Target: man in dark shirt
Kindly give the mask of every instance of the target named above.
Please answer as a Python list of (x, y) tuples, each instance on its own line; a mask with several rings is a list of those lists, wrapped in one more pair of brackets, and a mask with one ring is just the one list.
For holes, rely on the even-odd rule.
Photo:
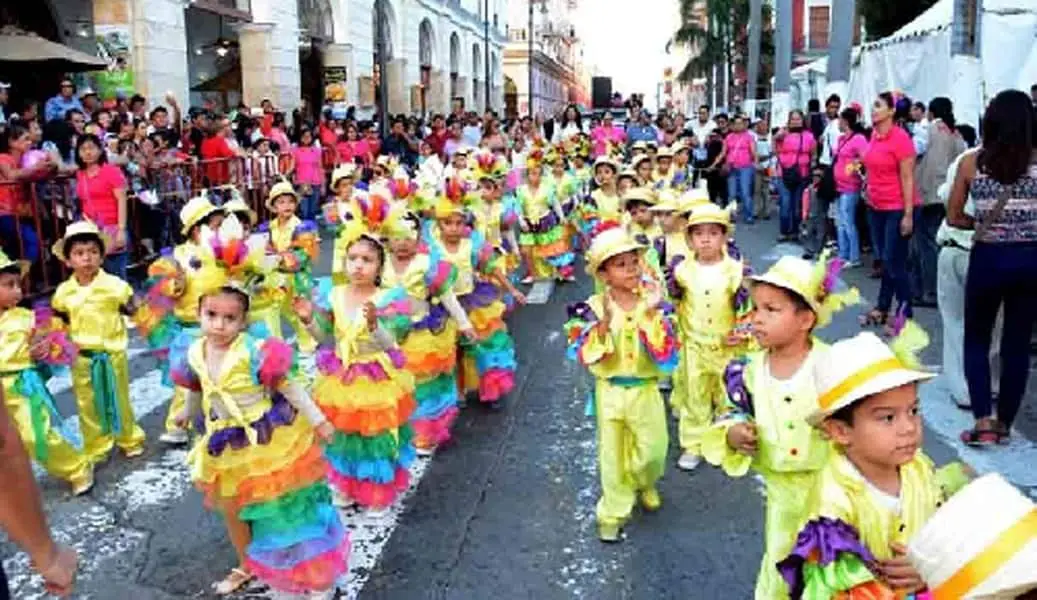
[(402, 114), (393, 119), (390, 133), (384, 140), (381, 147), (381, 154), (386, 155), (393, 155), (397, 156), (402, 164), (413, 167), (416, 161), (418, 146), (417, 140), (408, 135), (406, 131), (406, 119)]

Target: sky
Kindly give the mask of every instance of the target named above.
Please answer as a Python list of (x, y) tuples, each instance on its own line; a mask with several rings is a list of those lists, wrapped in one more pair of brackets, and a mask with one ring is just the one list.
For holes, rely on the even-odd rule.
[[(654, 104), (657, 82), (661, 80), (663, 70), (667, 63), (665, 43), (677, 28), (677, 0), (580, 0), (579, 12), (576, 21), (585, 50), (585, 60), (597, 66), (601, 75), (613, 77), (613, 90), (620, 91), (626, 98), (631, 92), (644, 93), (647, 104)], [(636, 40), (650, 40), (637, 46), (630, 43), (636, 30)]]

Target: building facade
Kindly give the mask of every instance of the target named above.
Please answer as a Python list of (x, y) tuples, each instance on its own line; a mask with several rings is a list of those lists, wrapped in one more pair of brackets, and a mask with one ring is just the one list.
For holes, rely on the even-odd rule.
[(163, 104), (166, 93), (174, 93), (184, 105), (204, 103), (228, 109), (242, 102), (255, 107), (265, 98), (284, 110), (323, 104), (327, 92), (333, 89), (339, 102), (372, 112), (377, 104), (376, 7), (383, 13), (389, 112), (417, 114), (448, 111), (452, 98), (463, 98), (466, 108), (503, 108), (503, 56), (506, 37), (505, 0), (44, 0), (33, 3), (6, 3), (0, 11), (1, 20), (71, 47), (104, 57), (110, 69), (87, 76), (85, 82), (112, 96), (115, 88), (143, 94), (152, 106)]

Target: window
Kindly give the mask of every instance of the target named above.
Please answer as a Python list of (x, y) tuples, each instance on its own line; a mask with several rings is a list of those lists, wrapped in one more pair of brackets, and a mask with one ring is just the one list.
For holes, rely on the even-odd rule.
[(809, 8), (809, 29), (808, 46), (810, 50), (824, 50), (828, 48), (829, 44), (830, 9), (826, 6), (813, 6)]

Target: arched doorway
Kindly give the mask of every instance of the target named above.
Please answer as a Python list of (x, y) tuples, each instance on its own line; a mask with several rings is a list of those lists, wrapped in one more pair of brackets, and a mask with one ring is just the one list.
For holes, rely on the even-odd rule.
[(456, 32), (452, 32), (450, 39), (449, 55), (450, 63), (450, 91), (451, 103), (461, 95), (459, 83), (460, 71), (460, 37)]
[(493, 95), (490, 99), (489, 97), (487, 104), (496, 109), (500, 107), (495, 105), (495, 102), (499, 100), (500, 88), (496, 85), (499, 78), (499, 70), (498, 56), (496, 52), (492, 52), (490, 55), (490, 88)]
[[(382, 37), (381, 47), (385, 50), (384, 65), (388, 65), (394, 58), (394, 43), (395, 17), (391, 3), (387, 0), (374, 0), (373, 5), (372, 33), (373, 45), (373, 66), (375, 101), (375, 106), (380, 109), (382, 105), (382, 77), (387, 75), (381, 72), (383, 62), (379, 55), (380, 46), (378, 42), (380, 33)], [(388, 97), (388, 90), (386, 86), (386, 94)]]
[(507, 118), (511, 120), (518, 118), (518, 90), (514, 81), (506, 75), (504, 77), (504, 112)]
[(420, 76), (420, 108), (423, 115), (427, 114), (428, 110), (428, 93), (431, 82), (432, 65), (434, 64), (434, 42), (435, 38), (431, 22), (426, 18), (419, 24), (419, 54)]
[(332, 8), (329, 0), (297, 0), (297, 4), (300, 34), (299, 45), (300, 77), (301, 96), (304, 102), (303, 119), (316, 121), (325, 102), (324, 59), (324, 46), (334, 40), (334, 30)]
[(472, 86), (473, 110), (481, 110), (483, 107), (483, 79), (481, 76), (483, 72), (482, 65), (482, 57), (479, 45), (477, 43), (472, 45), (472, 78), (471, 76)]

